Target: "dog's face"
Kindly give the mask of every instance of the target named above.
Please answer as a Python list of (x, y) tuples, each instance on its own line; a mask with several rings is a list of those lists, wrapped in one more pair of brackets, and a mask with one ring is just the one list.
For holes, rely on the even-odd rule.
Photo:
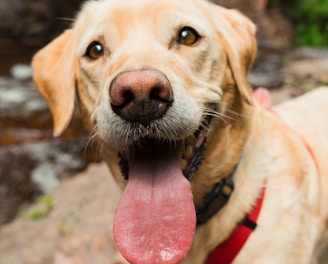
[[(118, 181), (128, 182), (127, 191), (132, 188), (137, 193), (138, 185), (128, 185), (136, 179), (153, 182), (151, 187), (159, 186), (157, 192), (163, 194), (177, 178), (174, 189), (182, 194), (167, 198), (166, 203), (178, 204), (185, 200), (190, 205), (175, 208), (170, 214), (177, 214), (180, 209), (194, 215), (194, 207), (190, 190), (181, 191), (188, 185), (187, 179), (197, 186), (197, 180), (191, 179), (205, 155), (205, 160), (217, 149), (212, 142), (218, 140), (218, 131), (235, 120), (245, 104), (251, 104), (252, 98), (250, 89), (247, 84), (246, 77), (255, 55), (254, 25), (236, 11), (232, 11), (198, 0), (185, 1), (147, 0), (138, 1), (128, 0), (103, 0), (88, 2), (80, 13), (72, 29), (66, 31), (36, 55), (33, 62), (36, 82), (40, 90), (48, 101), (54, 116), (55, 135), (60, 134), (68, 124), (72, 114), (76, 89), (86, 126), (97, 138), (105, 149), (120, 156), (122, 172), (114, 175)], [(161, 258), (176, 261), (189, 249), (195, 221), (189, 220), (190, 232), (184, 235), (187, 239), (179, 249), (159, 250)], [(132, 241), (122, 242), (127, 233), (134, 233), (116, 224), (118, 247), (123, 251), (131, 251), (126, 245)], [(124, 213), (118, 213), (117, 222), (130, 217), (125, 214), (129, 205), (123, 204), (139, 199), (128, 194), (122, 197)], [(126, 257), (132, 261), (142, 258), (142, 252), (136, 257), (127, 252)], [(107, 159), (108, 163), (117, 163), (109, 167), (118, 166), (119, 159), (115, 158)], [(171, 183), (156, 183), (157, 179), (166, 177)], [(205, 140), (209, 149), (204, 155)], [(194, 200), (201, 196), (194, 191)], [(135, 216), (135, 211), (131, 210), (131, 214)], [(165, 248), (174, 248), (167, 244)], [(181, 219), (188, 216), (180, 215)], [(176, 253), (181, 249), (182, 253)]]

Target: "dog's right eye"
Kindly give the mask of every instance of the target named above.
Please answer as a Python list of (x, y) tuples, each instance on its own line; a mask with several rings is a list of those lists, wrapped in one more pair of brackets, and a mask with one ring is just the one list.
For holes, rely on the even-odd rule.
[(178, 35), (178, 39), (177, 40), (179, 44), (184, 44), (182, 45), (190, 46), (194, 44), (201, 38), (197, 31), (195, 29), (186, 26), (181, 29)]
[(94, 41), (88, 46), (85, 55), (86, 57), (92, 60), (96, 60), (103, 56), (104, 54), (104, 49), (102, 45), (102, 44), (97, 41)]

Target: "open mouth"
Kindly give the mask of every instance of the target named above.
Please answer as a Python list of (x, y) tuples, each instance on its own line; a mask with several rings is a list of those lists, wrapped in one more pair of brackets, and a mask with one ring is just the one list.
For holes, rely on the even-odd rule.
[(127, 183), (116, 211), (113, 228), (115, 241), (122, 255), (131, 263), (177, 263), (185, 257), (191, 246), (196, 226), (196, 215), (190, 181), (195, 171), (199, 168), (204, 157), (204, 153), (208, 122), (198, 128), (194, 134), (183, 140), (175, 142), (147, 138), (134, 147), (133, 153), (126, 157), (121, 154), (121, 168)]
[[(142, 140), (135, 148), (142, 149), (144, 145), (148, 148), (158, 149), (161, 145), (174, 146), (179, 145), (181, 149), (180, 151), (181, 153), (181, 169), (185, 177), (190, 181), (193, 175), (198, 169), (201, 165), (202, 160), (204, 159), (204, 155), (206, 139), (207, 129), (209, 123), (209, 119), (205, 121), (207, 122), (200, 126), (197, 131), (193, 132), (195, 133), (184, 140), (174, 142), (163, 140), (158, 140), (151, 138), (147, 138)], [(132, 152), (128, 155), (119, 153), (120, 159), (120, 166), (122, 174), (127, 181), (129, 177), (129, 160), (132, 160), (136, 154)]]

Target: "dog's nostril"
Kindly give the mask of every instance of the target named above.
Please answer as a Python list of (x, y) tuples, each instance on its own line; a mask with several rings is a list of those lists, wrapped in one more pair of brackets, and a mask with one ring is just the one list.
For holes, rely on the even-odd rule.
[(169, 101), (172, 100), (171, 95), (172, 97), (171, 90), (172, 89), (167, 89), (165, 85), (166, 84), (159, 84), (152, 88), (152, 89), (150, 93), (150, 99), (161, 100), (165, 101)]
[(121, 101), (118, 105), (118, 106), (122, 106), (126, 104), (128, 104), (134, 100), (134, 96), (133, 92), (129, 89), (124, 89), (123, 94), (122, 92), (122, 97)]
[(153, 70), (139, 70), (137, 71), (125, 72), (120, 74), (112, 81), (110, 89), (110, 97), (112, 110), (124, 119), (131, 122), (136, 122), (147, 125), (153, 120), (163, 116), (171, 105), (173, 100), (172, 88), (167, 78), (160, 72)]
[(112, 106), (119, 107), (129, 103), (134, 100), (134, 95), (129, 86), (116, 87), (115, 85), (112, 85), (110, 89), (110, 101)]

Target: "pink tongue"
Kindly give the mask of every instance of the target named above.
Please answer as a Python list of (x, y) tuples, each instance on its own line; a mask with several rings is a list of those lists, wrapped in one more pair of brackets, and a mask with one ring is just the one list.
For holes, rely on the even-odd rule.
[(194, 234), (196, 217), (195, 212), (190, 185), (182, 173), (180, 162), (180, 153), (177, 147), (172, 147), (161, 145), (149, 145), (142, 149), (135, 152), (135, 158), (129, 162), (129, 179), (125, 190), (118, 205), (114, 221), (114, 238), (121, 253), (128, 261), (134, 264), (149, 264), (162, 263), (169, 264), (178, 263), (187, 253), (190, 248)]

